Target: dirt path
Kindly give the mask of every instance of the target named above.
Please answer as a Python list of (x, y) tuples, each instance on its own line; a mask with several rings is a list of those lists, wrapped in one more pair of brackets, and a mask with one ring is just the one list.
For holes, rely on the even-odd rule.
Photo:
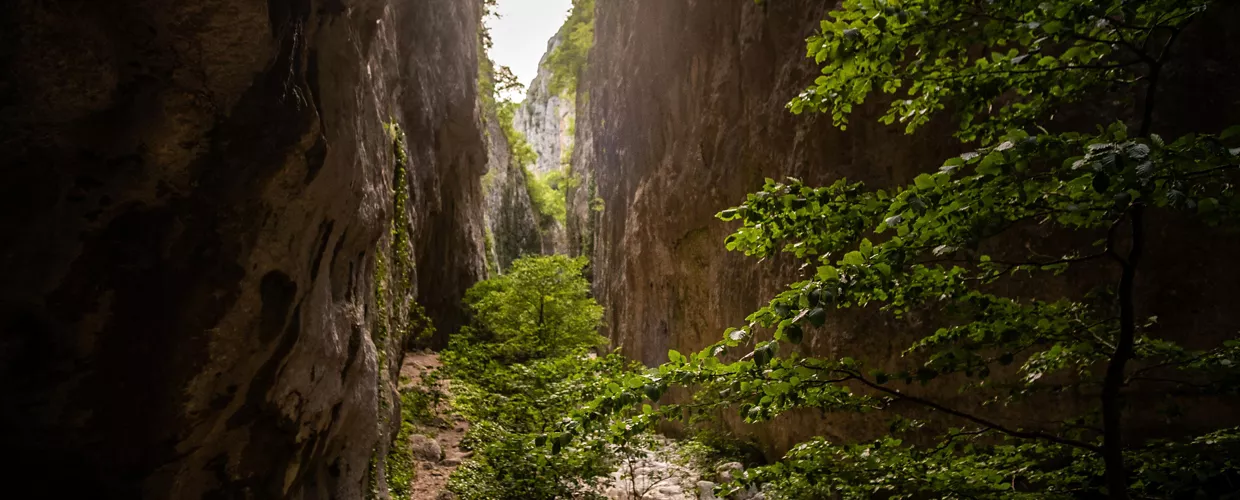
[[(685, 455), (675, 441), (652, 435), (635, 453), (615, 457), (618, 470), (609, 476), (597, 478), (597, 492), (610, 500), (714, 500), (713, 490), (715, 483), (703, 480), (702, 464)], [(440, 456), (439, 460), (419, 459), (415, 466), (416, 474), (410, 489), (412, 500), (451, 500), (457, 498), (446, 489), (449, 476), (473, 454), (460, 448), (460, 444), (469, 428), (468, 422), (454, 412), (451, 406), (451, 380), (437, 380), (434, 387), (445, 396), (431, 412), (430, 422), (419, 424), (408, 446), (414, 447), (414, 457)], [(401, 388), (420, 387), (427, 390), (422, 376), (443, 368), (437, 353), (415, 352), (405, 355), (401, 368)], [(743, 469), (739, 463), (720, 465), (716, 475), (722, 477)], [(747, 500), (764, 498), (755, 490), (732, 498)]]
[[(438, 389), (448, 396), (432, 411), (435, 417), (429, 425), (418, 425), (418, 433), (431, 438), (441, 447), (443, 459), (439, 461), (418, 460), (417, 471), (412, 487), (412, 500), (437, 500), (455, 498), (446, 489), (448, 478), (461, 462), (469, 457), (470, 453), (460, 449), (460, 443), (469, 427), (465, 420), (453, 412), (450, 405), (451, 391), (450, 381), (442, 380), (438, 382)], [(416, 352), (407, 354), (403, 360), (401, 371), (402, 385), (406, 387), (421, 384), (423, 374), (440, 369), (442, 365), (437, 354)]]

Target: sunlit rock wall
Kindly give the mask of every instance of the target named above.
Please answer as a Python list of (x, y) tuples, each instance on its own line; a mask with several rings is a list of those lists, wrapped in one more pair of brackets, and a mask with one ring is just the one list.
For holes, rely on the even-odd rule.
[[(866, 106), (855, 115), (847, 132), (836, 130), (828, 117), (794, 116), (784, 110), (785, 103), (816, 78), (817, 68), (805, 56), (804, 39), (814, 32), (832, 2), (801, 0), (755, 2), (748, 0), (614, 0), (598, 3), (595, 45), (580, 89), (573, 171), (586, 181), (573, 192), (568, 238), (593, 257), (595, 292), (606, 309), (605, 332), (624, 353), (649, 365), (665, 361), (668, 350), (693, 351), (720, 339), (725, 327), (743, 325), (744, 317), (804, 272), (784, 258), (760, 262), (724, 251), (723, 242), (734, 226), (715, 220), (714, 213), (740, 203), (768, 177), (794, 176), (819, 185), (844, 177), (877, 186), (905, 184), (919, 173), (935, 170), (960, 147), (943, 124), (934, 124), (913, 137), (876, 122), (879, 106)], [(1240, 248), (1237, 240), (1188, 222), (1163, 218), (1155, 222), (1149, 259), (1139, 279), (1141, 315), (1158, 315), (1162, 323), (1191, 331), (1189, 339), (1221, 338), (1240, 330), (1240, 314), (1230, 303), (1240, 296), (1240, 274), (1231, 258)], [(1168, 68), (1168, 81), (1156, 116), (1165, 132), (1216, 131), (1240, 120), (1236, 99), (1235, 33), (1220, 22), (1236, 12), (1221, 8), (1184, 35), (1184, 62)], [(825, 327), (807, 332), (804, 348), (817, 354), (857, 353), (876, 364), (893, 363), (915, 334), (925, 334), (929, 325), (916, 315), (898, 322), (869, 309), (834, 315)], [(790, 415), (766, 426), (736, 429), (755, 435), (775, 456), (808, 435), (860, 440), (887, 428), (884, 417), (842, 418), (807, 412)], [(912, 388), (968, 409), (979, 408), (980, 398), (957, 397), (953, 388)], [(1072, 282), (1050, 281), (1027, 287), (1029, 294), (1076, 293), (1081, 288)], [(1190, 415), (1186, 424), (1220, 422), (1224, 405)], [(1001, 413), (998, 417), (1017, 426), (1038, 426), (1038, 415)], [(1014, 236), (1009, 245), (1043, 242), (1048, 236), (1033, 230)], [(1133, 432), (1162, 433), (1161, 420), (1150, 414)], [(1083, 401), (1067, 396), (1049, 403), (1051, 408), (1077, 408)]]
[(547, 42), (547, 50), (540, 61), (538, 72), (535, 79), (530, 83), (524, 100), (517, 111), (514, 120), (515, 129), (525, 135), (527, 140), (538, 155), (538, 161), (530, 168), (533, 173), (542, 174), (560, 170), (567, 159), (565, 154), (572, 149), (572, 126), (574, 119), (574, 104), (571, 98), (551, 92), (552, 71), (548, 64), (548, 58), (562, 42), (558, 33)]

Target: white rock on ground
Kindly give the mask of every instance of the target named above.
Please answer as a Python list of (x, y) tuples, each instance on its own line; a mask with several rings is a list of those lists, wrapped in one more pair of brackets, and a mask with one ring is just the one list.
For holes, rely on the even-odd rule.
[(412, 448), (414, 457), (420, 460), (428, 462), (439, 462), (443, 456), (442, 448), (440, 444), (430, 437), (422, 435), (413, 435), (410, 439), (410, 444)]
[[(682, 454), (673, 441), (658, 437), (652, 439), (644, 449), (632, 455), (618, 458), (618, 469), (607, 477), (599, 478), (599, 493), (611, 500), (716, 500), (713, 494), (714, 483), (702, 480), (700, 471)], [(704, 495), (701, 488), (707, 484)]]

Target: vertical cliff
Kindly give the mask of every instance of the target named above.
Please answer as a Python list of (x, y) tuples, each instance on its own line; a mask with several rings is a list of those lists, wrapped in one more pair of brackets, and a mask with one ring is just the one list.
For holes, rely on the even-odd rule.
[(483, 273), (482, 177), (486, 156), (475, 91), (479, 1), (298, 0), (149, 2), (136, 0), (100, 2), (18, 0), (0, 18), (0, 206), (0, 395), (0, 441), (19, 465), (4, 472), (42, 490), (32, 497), (177, 498), (358, 498), (385, 494), (385, 457), (397, 420), (394, 384), (401, 344), (422, 325), (416, 298), (443, 335), (460, 323), (459, 298)]
[(514, 128), (523, 134), (538, 156), (538, 161), (529, 169), (534, 173), (541, 175), (562, 170), (563, 164), (567, 161), (566, 154), (572, 151), (574, 112), (575, 105), (571, 98), (551, 92), (552, 71), (549, 65), (549, 57), (562, 42), (563, 33), (558, 33), (547, 42), (547, 50), (540, 61), (537, 75), (528, 88), (526, 96), (515, 114)]
[[(550, 188), (563, 181), (564, 165), (572, 148), (572, 128), (574, 107), (572, 100), (551, 91), (551, 71), (547, 59), (559, 44), (562, 35), (557, 34), (549, 40), (536, 77), (530, 85), (523, 102), (502, 111), (492, 110), (488, 115), (488, 147), (491, 152), (484, 184), (486, 194), (488, 226), (491, 232), (492, 260), (499, 271), (506, 269), (513, 260), (524, 255), (568, 253), (565, 224), (542, 212), (533, 190), (543, 187)], [(524, 148), (533, 155), (532, 163), (524, 166), (513, 152), (513, 147)], [(519, 144), (512, 145), (503, 127), (511, 125), (508, 131)], [(560, 196), (549, 189), (543, 196)], [(509, 103), (499, 103), (492, 107), (513, 106)], [(500, 122), (510, 117), (510, 125)], [(532, 186), (530, 182), (539, 182), (541, 186)]]
[(486, 195), (486, 217), (489, 230), (490, 256), (494, 272), (501, 272), (509, 268), (513, 260), (525, 255), (542, 254), (543, 244), (538, 215), (530, 198), (523, 170), (513, 162), (510, 145), (499, 123), (499, 119), (494, 112), (487, 115), (487, 137), (489, 154), (486, 174), (483, 178), (483, 188)]
[[(547, 42), (547, 49), (540, 61), (537, 75), (528, 87), (526, 96), (516, 111), (513, 124), (515, 129), (522, 134), (537, 155), (537, 160), (528, 169), (530, 173), (544, 179), (554, 179), (558, 182), (564, 182), (565, 165), (573, 147), (574, 102), (571, 97), (552, 91), (552, 71), (549, 65), (549, 57), (562, 42), (563, 33), (557, 33)], [(544, 221), (542, 233), (542, 254), (563, 254), (568, 253), (565, 224), (558, 221)]]
[[(669, 348), (697, 347), (717, 339), (724, 327), (738, 321), (782, 284), (779, 263), (758, 265), (742, 256), (725, 253), (722, 243), (731, 228), (713, 218), (715, 213), (738, 202), (769, 176), (795, 175), (818, 181), (843, 175), (864, 180), (901, 181), (920, 169), (919, 160), (945, 157), (953, 145), (945, 139), (908, 138), (899, 131), (858, 119), (848, 133), (839, 132), (826, 120), (794, 116), (784, 111), (784, 103), (813, 77), (814, 65), (803, 57), (803, 41), (829, 7), (819, 2), (729, 2), (725, 5), (680, 0), (667, 2), (612, 2), (598, 5), (595, 44), (580, 92), (587, 95), (579, 111), (574, 170), (588, 173), (603, 207), (594, 236), (595, 288), (608, 309), (607, 324), (613, 341), (632, 357), (648, 363), (663, 361)], [(582, 214), (588, 193), (581, 193), (576, 209)]]
[[(649, 364), (665, 361), (668, 349), (693, 351), (719, 339), (725, 327), (742, 324), (746, 315), (801, 274), (795, 266), (779, 259), (760, 263), (725, 251), (723, 241), (733, 228), (713, 218), (719, 210), (738, 204), (767, 177), (795, 176), (817, 185), (845, 177), (875, 186), (907, 184), (917, 173), (933, 170), (961, 146), (941, 127), (932, 127), (914, 136), (876, 122), (876, 105), (859, 109), (846, 132), (831, 126), (830, 117), (795, 116), (783, 110), (785, 103), (818, 76), (813, 61), (805, 58), (804, 39), (815, 30), (831, 3), (812, 1), (613, 0), (597, 5), (594, 46), (580, 91), (572, 170), (584, 180), (571, 196), (569, 236), (592, 256), (595, 290), (606, 311), (605, 325), (612, 340), (626, 355)], [(1215, 337), (1240, 329), (1240, 317), (1226, 303), (1240, 293), (1238, 268), (1225, 257), (1238, 249), (1234, 239), (1174, 220), (1157, 223), (1158, 244), (1141, 279), (1143, 312)], [(1227, 65), (1234, 35), (1215, 21), (1185, 34), (1188, 62), (1175, 67), (1157, 117), (1168, 130), (1217, 130), (1240, 117), (1233, 95), (1234, 69)], [(832, 318), (825, 327), (807, 334), (804, 348), (821, 355), (860, 352), (880, 362), (897, 358), (908, 335), (921, 327), (915, 317), (901, 322), (863, 312)], [(754, 430), (770, 450), (780, 450), (812, 434), (857, 440), (886, 427), (884, 418), (829, 420), (806, 412)], [(1044, 291), (1072, 289), (1071, 283), (1051, 282), (1040, 285)], [(1033, 241), (1046, 236), (1029, 232), (1018, 237)]]

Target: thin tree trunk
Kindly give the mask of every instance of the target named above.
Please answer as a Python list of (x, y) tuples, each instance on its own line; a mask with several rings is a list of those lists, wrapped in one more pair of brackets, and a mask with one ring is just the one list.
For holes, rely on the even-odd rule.
[(1120, 309), (1120, 331), (1115, 350), (1108, 365), (1102, 392), (1103, 436), (1103, 453), (1106, 481), (1109, 497), (1115, 500), (1127, 500), (1128, 478), (1123, 455), (1122, 417), (1125, 404), (1121, 393), (1125, 380), (1127, 363), (1133, 358), (1136, 332), (1136, 321), (1134, 287), (1137, 269), (1143, 252), (1144, 238), (1144, 206), (1136, 205), (1130, 211), (1131, 247), (1123, 265), (1118, 294)]

